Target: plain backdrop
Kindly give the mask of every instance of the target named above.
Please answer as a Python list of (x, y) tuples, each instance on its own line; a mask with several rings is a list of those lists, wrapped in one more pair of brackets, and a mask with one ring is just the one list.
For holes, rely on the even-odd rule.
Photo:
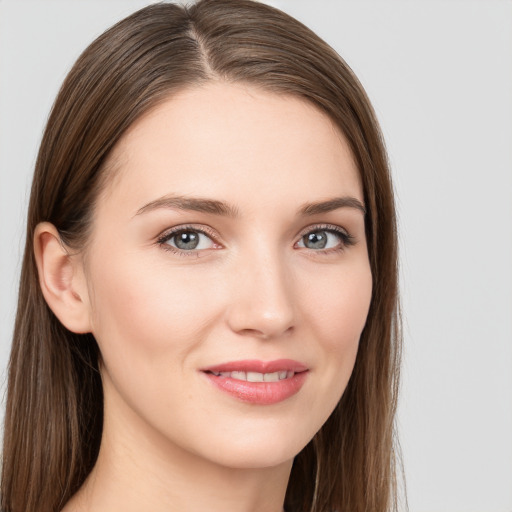
[[(342, 55), (362, 81), (376, 109), (388, 146), (398, 199), (405, 348), (399, 420), (410, 512), (512, 512), (512, 1), (500, 0), (387, 0), (320, 1), (280, 0), (271, 2), (310, 26)], [(59, 0), (0, 0), (0, 373), (4, 382), (13, 322), (29, 188), (38, 145), (49, 109), (63, 78), (81, 51), (109, 25), (149, 2), (142, 0), (103, 1)]]

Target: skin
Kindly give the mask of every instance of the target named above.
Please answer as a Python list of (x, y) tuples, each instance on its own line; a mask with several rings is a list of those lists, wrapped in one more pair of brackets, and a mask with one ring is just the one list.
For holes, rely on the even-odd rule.
[[(99, 344), (103, 360), (101, 368), (105, 399), (105, 423), (99, 458), (88, 480), (63, 511), (168, 511), (281, 512), (293, 457), (306, 445), (330, 415), (342, 395), (353, 368), (359, 340), (369, 308), (372, 284), (362, 211), (350, 205), (310, 216), (296, 213), (306, 203), (324, 201), (337, 197), (350, 197), (364, 203), (359, 174), (346, 141), (327, 116), (302, 99), (265, 92), (251, 86), (212, 82), (182, 91), (137, 121), (123, 137), (109, 158), (116, 171), (96, 204), (91, 238), (84, 253), (71, 256), (63, 248), (52, 225), (40, 224), (36, 232), (36, 257), (46, 300), (66, 327), (77, 332), (92, 332)], [(309, 367), (305, 383), (297, 394), (275, 405), (254, 405), (240, 400), (214, 387), (200, 370), (215, 364), (246, 359), (269, 360), (291, 358)], [(236, 218), (210, 213), (161, 207), (139, 212), (145, 205), (171, 194), (225, 201), (239, 212)], [(209, 230), (196, 249), (178, 254), (167, 249), (177, 238), (159, 244), (161, 234), (183, 225)], [(304, 234), (324, 234), (328, 239), (325, 251), (305, 244)], [(325, 223), (351, 235), (353, 245), (345, 245), (340, 235), (325, 233)]]

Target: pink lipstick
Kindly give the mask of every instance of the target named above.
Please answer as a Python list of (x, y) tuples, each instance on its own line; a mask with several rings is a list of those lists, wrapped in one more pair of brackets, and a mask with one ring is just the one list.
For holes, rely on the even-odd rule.
[(242, 401), (262, 405), (269, 405), (283, 401), (297, 393), (303, 385), (308, 373), (308, 368), (301, 363), (288, 359), (281, 359), (272, 361), (248, 360), (228, 362), (203, 369), (201, 370), (211, 383), (221, 390)]

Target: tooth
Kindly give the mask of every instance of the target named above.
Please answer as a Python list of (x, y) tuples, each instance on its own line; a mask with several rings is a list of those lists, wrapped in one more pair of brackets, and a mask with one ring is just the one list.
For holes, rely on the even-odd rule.
[(287, 378), (289, 378), (293, 377), (294, 373), (293, 371), (288, 371), (286, 377)]
[(281, 371), (277, 372), (279, 373), (279, 380), (283, 380), (287, 378), (287, 371)]
[(240, 371), (234, 371), (230, 373), (231, 378), (239, 380), (247, 380), (246, 372)]
[(221, 372), (218, 374), (222, 377), (230, 377), (230, 372)]
[(279, 372), (275, 372), (271, 373), (265, 373), (263, 376), (263, 380), (266, 382), (277, 382), (279, 379)]
[(252, 382), (263, 382), (264, 380), (263, 375), (262, 373), (254, 372), (247, 372), (247, 381)]

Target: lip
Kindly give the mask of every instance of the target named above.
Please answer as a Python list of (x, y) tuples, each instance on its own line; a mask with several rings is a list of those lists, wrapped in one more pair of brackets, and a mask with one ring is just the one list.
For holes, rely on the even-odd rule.
[[(201, 370), (207, 379), (220, 390), (241, 401), (259, 405), (269, 405), (281, 402), (289, 398), (299, 392), (305, 381), (309, 372), (308, 367), (301, 363), (290, 359), (281, 359), (272, 361), (246, 360), (228, 362), (205, 368)], [(234, 371), (272, 373), (281, 371), (294, 372), (294, 376), (275, 382), (250, 382), (217, 375), (213, 373), (230, 372)]]
[(307, 371), (308, 367), (297, 361), (289, 359), (281, 359), (270, 361), (252, 360), (245, 360), (228, 362), (201, 369), (205, 372), (216, 372), (249, 371), (261, 373), (272, 373), (278, 371), (292, 371), (297, 373)]

